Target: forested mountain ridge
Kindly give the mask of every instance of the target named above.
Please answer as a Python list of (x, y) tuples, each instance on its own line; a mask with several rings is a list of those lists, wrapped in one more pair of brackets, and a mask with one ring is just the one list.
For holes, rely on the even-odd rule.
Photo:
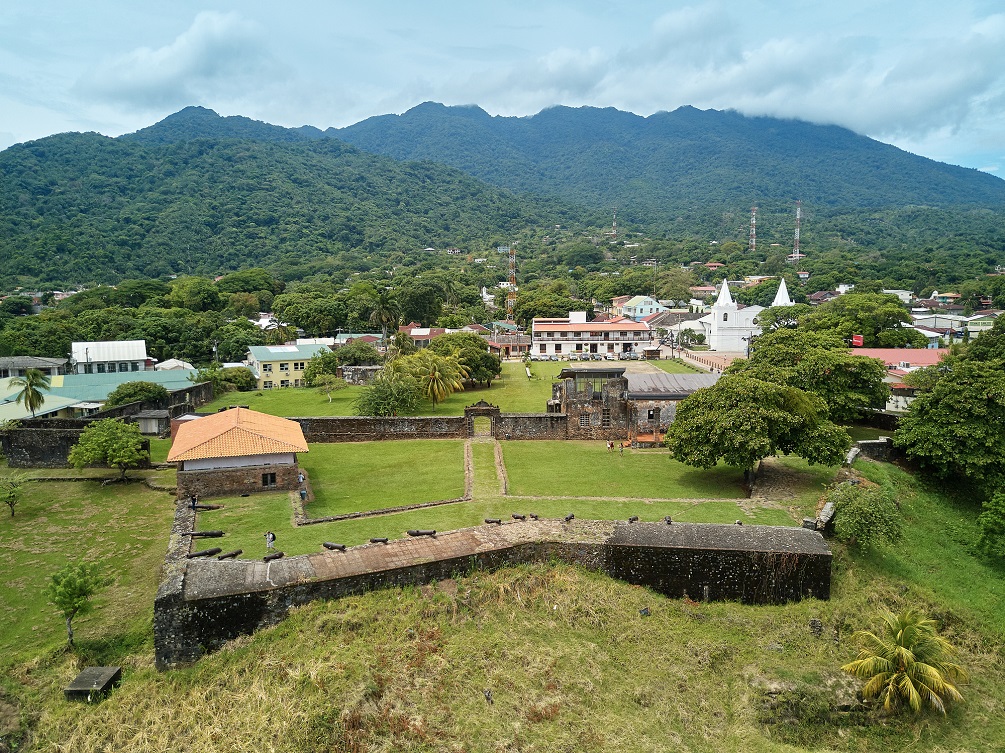
[(839, 127), (687, 107), (643, 117), (613, 109), (553, 107), (530, 117), (493, 117), (476, 107), (450, 107), (426, 102), (402, 114), (373, 117), (345, 128), (324, 131), (366, 150), (403, 159), (428, 159), (450, 164), (494, 184), (596, 206), (619, 206), (670, 225), (676, 213), (702, 207), (747, 207), (761, 203), (795, 201), (826, 208), (858, 207), (883, 208), (913, 205), (946, 207), (964, 205), (1000, 208), (1005, 199), (1005, 181), (988, 174), (919, 157)]
[[(0, 291), (20, 284), (41, 287), (187, 274), (214, 275), (251, 266), (265, 266), (288, 281), (324, 274), (344, 282), (351, 274), (461, 264), (468, 254), (513, 241), (521, 244), (521, 275), (562, 277), (576, 269), (613, 272), (639, 252), (673, 265), (714, 259), (729, 264), (727, 274), (778, 274), (792, 245), (795, 198), (803, 200), (802, 242), (814, 288), (854, 279), (886, 279), (890, 286), (941, 287), (986, 274), (1005, 263), (1005, 180), (924, 159), (838, 128), (686, 108), (645, 118), (612, 109), (556, 107), (529, 118), (493, 118), (478, 108), (424, 104), (400, 116), (380, 116), (344, 129), (285, 128), (238, 116), (222, 117), (205, 108), (189, 107), (135, 133), (113, 139), (95, 134), (61, 134), (0, 151)], [(746, 244), (750, 205), (759, 205), (757, 254), (750, 254)], [(560, 223), (564, 242), (597, 243), (589, 253), (556, 247), (551, 228)], [(601, 232), (615, 206), (621, 231), (617, 245), (605, 243)], [(420, 249), (462, 246), (465, 256), (434, 259)], [(391, 156), (376, 155), (343, 142), (344, 137)]]
[(12, 288), (14, 282), (65, 283), (112, 282), (129, 277), (160, 277), (172, 274), (214, 274), (248, 266), (271, 265), (291, 280), (320, 271), (348, 273), (394, 263), (396, 255), (502, 237), (530, 225), (546, 225), (566, 221), (562, 207), (515, 196), (441, 164), (404, 163), (367, 153), (334, 139), (293, 139), (277, 144), (285, 129), (268, 128), (272, 138), (114, 139), (95, 134), (61, 134), (0, 151), (0, 290)]

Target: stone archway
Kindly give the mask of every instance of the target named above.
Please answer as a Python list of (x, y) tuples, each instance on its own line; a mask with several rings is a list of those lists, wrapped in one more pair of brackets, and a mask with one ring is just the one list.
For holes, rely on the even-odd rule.
[(464, 412), (468, 437), (483, 436), (495, 436), (497, 422), (501, 412), (499, 407), (481, 400), (479, 402), (465, 408)]

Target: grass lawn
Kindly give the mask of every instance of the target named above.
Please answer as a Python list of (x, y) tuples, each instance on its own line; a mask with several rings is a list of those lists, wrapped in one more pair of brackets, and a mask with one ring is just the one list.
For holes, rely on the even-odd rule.
[(525, 441), (502, 443), (510, 484), (510, 493), (515, 495), (628, 497), (653, 499), (726, 498), (736, 499), (746, 495), (742, 487), (742, 471), (724, 466), (703, 472), (674, 461), (665, 453), (657, 451), (626, 451), (623, 455), (608, 452), (604, 441)]
[(300, 462), (308, 473), (315, 498), (308, 506), (308, 516), (323, 517), (364, 510), (370, 510), (461, 497), (464, 492), (464, 453), (462, 440), (403, 440), (398, 441), (332, 444), (312, 444), (308, 453), (299, 456)]
[(66, 643), (64, 620), (40, 593), (53, 573), (67, 562), (81, 560), (100, 563), (104, 572), (113, 578), (113, 584), (94, 600), (99, 609), (92, 615), (79, 617), (73, 621), (78, 643), (87, 650), (97, 636), (147, 635), (152, 614), (152, 596), (156, 588), (174, 513), (173, 494), (152, 490), (138, 482), (103, 485), (96, 482), (28, 482), (14, 516), (0, 516), (0, 534), (4, 553), (0, 589), (0, 601), (4, 606), (4, 617), (0, 622), (0, 665), (10, 658), (44, 654)]
[(151, 463), (156, 464), (165, 462), (171, 445), (171, 439), (150, 438), (150, 447)]
[[(547, 400), (551, 398), (551, 381), (566, 364), (561, 362), (531, 363), (533, 376), (529, 380), (522, 362), (507, 361), (503, 365), (502, 375), (489, 388), (477, 387), (454, 394), (435, 407), (427, 402), (421, 403), (417, 415), (449, 416), (461, 416), (465, 407), (482, 399), (499, 406), (503, 412), (544, 412)], [(279, 416), (354, 416), (353, 403), (363, 388), (351, 386), (333, 394), (331, 403), (326, 395), (309, 388), (288, 388), (254, 392), (234, 392), (226, 394), (200, 408), (200, 412), (214, 412), (223, 407), (245, 405), (254, 410)]]
[(646, 362), (665, 372), (673, 374), (700, 373), (708, 373), (702, 370), (685, 363), (679, 359), (668, 359), (664, 360), (652, 360)]
[[(0, 659), (7, 675), (0, 681), (33, 725), (33, 749), (137, 752), (193, 749), (259, 752), (263, 739), (282, 740), (281, 749), (293, 753), (321, 750), (492, 750), (715, 751), (719, 753), (848, 753), (907, 749), (940, 753), (1000, 750), (1005, 736), (1005, 596), (1001, 572), (972, 555), (975, 509), (958, 505), (889, 464), (856, 463), (856, 469), (897, 492), (904, 514), (904, 538), (898, 545), (861, 553), (836, 545), (832, 599), (773, 606), (686, 603), (567, 565), (531, 565), (469, 574), (433, 587), (390, 589), (295, 609), (283, 623), (239, 640), (188, 669), (159, 674), (151, 667), (151, 647), (138, 626), (149, 619), (157, 560), (162, 556), (166, 522), (159, 499), (132, 497), (137, 485), (129, 487), (129, 503), (93, 496), (94, 504), (129, 507), (137, 551), (109, 559), (109, 569), (146, 567), (146, 578), (129, 580), (122, 574), (98, 601), (98, 614), (79, 621), (79, 655), (55, 653), (29, 659), (36, 645), (58, 643), (63, 626), (58, 618), (39, 622), (37, 630), (19, 628), (15, 641), (4, 623), (4, 647), (25, 643), (22, 653)], [(938, 618), (973, 680), (961, 689), (967, 701), (944, 717), (929, 714), (886, 718), (868, 713), (828, 714), (833, 689), (850, 682), (838, 668), (856, 655), (855, 629), (877, 629), (879, 611), (910, 605)], [(85, 663), (123, 664), (123, 685), (101, 704), (66, 703), (60, 689)], [(19, 520), (34, 549), (49, 526), (87, 524), (54, 499)], [(20, 580), (34, 555), (21, 546), (8, 557)], [(311, 552), (350, 529), (343, 527), (304, 542)], [(283, 495), (256, 495), (239, 503), (284, 506)], [(25, 587), (4, 595), (8, 608), (22, 609)], [(247, 545), (260, 555), (265, 545), (260, 533)], [(278, 531), (280, 549), (293, 542), (293, 533)], [(819, 619), (825, 630), (818, 638), (806, 626)], [(132, 624), (137, 641), (121, 640)], [(207, 521), (224, 519), (221, 512), (205, 513)]]

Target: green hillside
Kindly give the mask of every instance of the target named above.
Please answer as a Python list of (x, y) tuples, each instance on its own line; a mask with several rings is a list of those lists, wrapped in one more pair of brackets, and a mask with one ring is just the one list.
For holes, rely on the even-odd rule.
[(454, 169), (436, 164), (402, 164), (329, 139), (295, 143), (229, 138), (156, 144), (133, 139), (111, 139), (95, 134), (62, 134), (0, 151), (0, 290), (21, 279), (48, 283), (113, 282), (123, 278), (159, 277), (171, 274), (215, 274), (252, 265), (270, 265), (290, 279), (321, 271), (363, 271), (386, 264), (397, 254), (417, 254), (427, 247), (462, 246), (526, 227), (565, 221), (561, 210), (489, 186)]
[(999, 207), (1005, 198), (1005, 181), (979, 171), (951, 166), (911, 154), (839, 127), (687, 107), (643, 117), (613, 109), (553, 107), (528, 118), (492, 117), (477, 107), (452, 107), (427, 102), (403, 114), (374, 117), (345, 128), (325, 131), (361, 148), (401, 159), (429, 159), (449, 164), (499, 186), (561, 198), (593, 206), (623, 207), (626, 217), (640, 219), (653, 212), (660, 223), (669, 224), (679, 212), (704, 207), (747, 207), (761, 203), (802, 202), (819, 207), (890, 207), (910, 205)]

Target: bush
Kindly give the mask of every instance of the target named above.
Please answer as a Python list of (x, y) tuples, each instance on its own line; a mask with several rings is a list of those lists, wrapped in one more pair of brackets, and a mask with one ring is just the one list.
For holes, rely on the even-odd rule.
[(159, 401), (168, 397), (168, 391), (163, 385), (147, 381), (132, 381), (121, 384), (110, 393), (104, 404), (105, 409), (140, 401)]
[(244, 367), (230, 367), (222, 369), (220, 373), (224, 385), (232, 385), (233, 389), (244, 392), (256, 389), (257, 385), (257, 381), (255, 377), (249, 369)]
[(980, 531), (980, 537), (978, 541), (978, 548), (985, 556), (998, 561), (1005, 561), (1005, 490), (995, 494), (990, 500), (983, 502), (983, 510), (978, 519), (978, 524)]
[(892, 543), (900, 539), (902, 527), (901, 515), (892, 497), (880, 487), (867, 487), (844, 482), (827, 495), (827, 502), (834, 502), (835, 534), (839, 540), (856, 547), (867, 548), (882, 542)]

